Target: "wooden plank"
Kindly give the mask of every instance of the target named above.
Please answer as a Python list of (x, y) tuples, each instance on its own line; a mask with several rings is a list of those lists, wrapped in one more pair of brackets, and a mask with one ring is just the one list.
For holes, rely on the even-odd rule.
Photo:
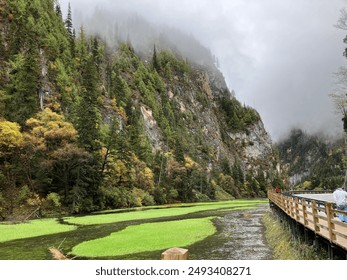
[(347, 232), (347, 230), (346, 223), (343, 222), (335, 218), (332, 220), (332, 224), (333, 223), (337, 225), (339, 225), (345, 228)]
[(322, 215), (323, 214), (318, 214), (316, 215), (318, 219), (319, 217), (319, 220), (328, 221), (328, 218), (327, 217)]
[(334, 232), (332, 233), (341, 237), (346, 238), (346, 242), (347, 240), (347, 234), (341, 233), (340, 231), (336, 230), (331, 230)]

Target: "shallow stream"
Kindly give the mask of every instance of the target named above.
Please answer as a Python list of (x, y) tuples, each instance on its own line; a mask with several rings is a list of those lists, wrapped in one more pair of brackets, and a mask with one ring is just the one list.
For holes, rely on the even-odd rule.
[(230, 212), (215, 221), (218, 230), (217, 234), (206, 239), (200, 244), (195, 244), (190, 247), (191, 255), (191, 259), (207, 259), (216, 260), (220, 259), (241, 260), (268, 260), (272, 259), (272, 254), (271, 249), (267, 246), (264, 234), (264, 228), (261, 220), (264, 213), (269, 207), (262, 207), (256, 209), (244, 211), (236, 211)]

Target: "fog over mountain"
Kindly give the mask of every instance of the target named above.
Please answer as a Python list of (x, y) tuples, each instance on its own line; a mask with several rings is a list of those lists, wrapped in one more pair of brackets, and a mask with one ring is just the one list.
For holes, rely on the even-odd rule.
[(342, 56), (344, 45), (342, 41), (346, 34), (334, 27), (340, 15), (340, 10), (347, 5), (344, 0), (285, 0), (281, 1), (271, 0), (218, 0), (214, 1), (202, 0), (185, 1), (181, 0), (130, 0), (126, 1), (114, 0), (60, 0), (65, 15), (69, 1), (71, 4), (75, 26), (82, 24), (92, 32), (103, 32), (102, 36), (114, 37), (125, 40), (129, 39), (134, 45), (141, 44), (146, 45), (149, 49), (153, 48), (153, 42), (172, 42), (194, 60), (205, 58), (201, 63), (219, 67), (230, 89), (236, 91), (236, 97), (242, 102), (255, 108), (260, 114), (267, 129), (275, 141), (281, 138), (293, 127), (299, 127), (310, 133), (322, 132), (331, 135), (339, 134), (342, 130), (341, 117), (336, 114), (329, 95), (334, 89), (334, 74), (340, 66), (346, 65), (347, 60)]

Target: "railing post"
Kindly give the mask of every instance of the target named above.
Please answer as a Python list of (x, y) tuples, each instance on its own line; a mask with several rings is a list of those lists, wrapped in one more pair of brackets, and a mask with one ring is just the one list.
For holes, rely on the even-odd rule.
[(283, 194), (279, 194), (279, 205), (282, 210), (284, 209), (283, 196)]
[(333, 232), (333, 229), (335, 229), (335, 227), (333, 223), (332, 222), (333, 216), (332, 207), (332, 203), (328, 202), (325, 205), (326, 212), (327, 218), (328, 227), (329, 235), (329, 240), (330, 242), (336, 240), (336, 236)]
[(320, 231), (320, 229), (318, 225), (318, 213), (317, 204), (315, 200), (314, 199), (311, 203), (312, 207), (313, 220), (314, 228), (314, 232), (316, 233)]
[(287, 212), (288, 216), (292, 217), (291, 216), (291, 199), (288, 197), (286, 197), (287, 207)]
[(279, 207), (279, 200), (278, 202), (279, 198), (278, 193), (273, 192), (272, 196), (273, 194), (273, 201), (276, 206)]
[(298, 222), (300, 218), (299, 215), (299, 201), (298, 197), (295, 197), (294, 200), (295, 218), (295, 220)]
[(292, 219), (293, 217), (293, 200), (291, 196), (289, 199), (289, 214)]
[(306, 227), (308, 224), (307, 217), (307, 213), (306, 200), (304, 199), (302, 199), (302, 204), (303, 218), (304, 226)]

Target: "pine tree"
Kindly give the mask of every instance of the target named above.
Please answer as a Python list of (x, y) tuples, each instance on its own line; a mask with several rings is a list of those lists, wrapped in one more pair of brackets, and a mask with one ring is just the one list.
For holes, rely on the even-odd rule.
[(92, 50), (91, 50), (94, 62), (96, 64), (98, 73), (100, 73), (102, 64), (103, 63), (105, 54), (104, 55), (104, 50), (103, 46), (96, 37), (95, 37), (92, 42)]
[(90, 152), (94, 153), (101, 149), (100, 142), (100, 133), (99, 129), (100, 125), (100, 114), (98, 106), (98, 99), (99, 95), (98, 88), (98, 76), (96, 67), (91, 56), (89, 56), (82, 67), (82, 85), (81, 100), (79, 105), (78, 114), (78, 120), (77, 127), (79, 134), (79, 141), (80, 145)]
[(118, 119), (116, 117), (112, 118), (109, 125), (103, 126), (105, 127), (103, 130), (104, 132), (102, 136), (103, 148), (102, 153), (102, 157), (101, 176), (103, 177), (105, 171), (110, 157), (112, 156), (116, 156), (117, 142), (117, 140), (119, 132), (119, 123)]
[(156, 46), (154, 45), (153, 53), (152, 64), (153, 64), (153, 68), (157, 71), (161, 70), (160, 69), (159, 61), (158, 60)]
[(88, 45), (86, 36), (83, 25), (80, 28), (80, 32), (77, 40), (76, 41), (75, 56), (77, 61), (78, 61), (77, 69), (80, 73), (81, 72), (86, 70), (84, 69), (86, 61), (89, 55), (88, 50)]
[(62, 19), (62, 13), (60, 3), (56, 0), (55, 1), (55, 12), (57, 16), (61, 19)]
[(11, 68), (9, 75), (9, 82), (6, 88), (6, 105), (5, 116), (11, 121), (17, 122), (22, 125), (24, 124), (26, 120), (39, 111), (38, 93), (39, 79), (39, 74), (38, 55), (34, 47), (29, 49), (25, 55), (19, 54), (14, 57), (14, 59), (10, 62)]
[(70, 39), (73, 39), (73, 27), (72, 16), (72, 12), (70, 2), (68, 5), (68, 10), (67, 17), (65, 21), (65, 25), (69, 35)]
[(73, 27), (72, 14), (71, 6), (69, 2), (68, 9), (68, 11), (66, 21), (65, 19), (65, 24), (68, 34), (70, 45), (71, 53), (74, 54), (75, 48), (75, 31)]

